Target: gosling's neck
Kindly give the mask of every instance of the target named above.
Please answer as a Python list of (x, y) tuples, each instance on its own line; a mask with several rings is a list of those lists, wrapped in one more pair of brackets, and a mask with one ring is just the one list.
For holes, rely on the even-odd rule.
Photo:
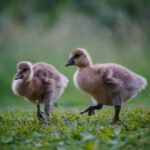
[(21, 82), (25, 83), (29, 82), (33, 80), (33, 70), (31, 70), (30, 75), (29, 74), (28, 78), (25, 79)]
[(88, 61), (78, 66), (79, 69), (91, 68), (93, 64), (90, 58)]
[(33, 78), (33, 70), (31, 68), (31, 72), (29, 78), (28, 77), (27, 82), (31, 81)]

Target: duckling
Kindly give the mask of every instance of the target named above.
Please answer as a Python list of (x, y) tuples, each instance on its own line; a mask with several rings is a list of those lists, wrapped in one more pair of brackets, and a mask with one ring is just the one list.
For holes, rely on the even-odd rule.
[(15, 77), (12, 83), (12, 91), (13, 91), (15, 95), (21, 96), (26, 98), (33, 103), (35, 103), (37, 106), (37, 115), (38, 119), (44, 119), (43, 113), (41, 112), (40, 108), (40, 104), (45, 103), (45, 111), (46, 117), (44, 122), (45, 122), (46, 125), (48, 122), (50, 111), (52, 108), (53, 104), (55, 101), (57, 99), (63, 94), (64, 90), (67, 85), (68, 81), (68, 79), (62, 74), (53, 66), (49, 64), (42, 62), (40, 62), (33, 64), (31, 62), (27, 61), (22, 61), (17, 64), (17, 72)]
[(94, 110), (98, 110), (102, 108), (104, 104), (105, 105), (111, 105), (115, 107), (115, 114), (113, 120), (114, 122), (119, 121), (119, 114), (121, 109), (121, 105), (125, 102), (135, 97), (138, 93), (139, 92), (146, 87), (147, 83), (146, 79), (143, 77), (122, 66), (118, 64), (109, 63), (103, 64), (99, 64), (93, 65), (92, 61), (90, 56), (86, 50), (82, 48), (76, 48), (71, 52), (69, 56), (69, 60), (67, 61), (66, 66), (70, 66), (72, 65), (77, 66), (77, 70), (74, 75), (74, 83), (77, 88), (78, 89), (88, 94), (96, 101), (97, 105), (88, 107), (87, 109), (80, 113), (82, 114), (86, 113), (90, 116), (94, 114)]

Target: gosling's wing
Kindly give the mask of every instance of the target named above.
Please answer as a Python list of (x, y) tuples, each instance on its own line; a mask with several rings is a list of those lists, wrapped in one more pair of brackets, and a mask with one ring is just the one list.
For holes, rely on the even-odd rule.
[(100, 79), (102, 80), (104, 84), (111, 85), (115, 85), (119, 84), (120, 81), (119, 77), (120, 79), (120, 72), (119, 74), (117, 67), (119, 66), (112, 64), (98, 64), (94, 66), (94, 70), (96, 70), (96, 72), (99, 77), (99, 79)]
[(129, 83), (133, 81), (133, 79), (134, 73), (128, 69), (123, 66), (116, 64), (106, 64), (107, 67), (102, 67), (104, 68), (103, 79), (104, 83), (109, 84), (119, 85), (122, 84), (131, 84)]
[(47, 83), (47, 85), (50, 81), (51, 80), (52, 80), (54, 75), (53, 68), (49, 67), (47, 64), (41, 63), (38, 63), (34, 64), (33, 68), (34, 74), (34, 78), (35, 78), (39, 81), (37, 82)]
[(49, 82), (48, 78), (49, 80), (47, 72), (42, 69), (38, 69), (34, 74), (34, 76), (39, 82), (44, 83), (48, 83)]
[(114, 77), (114, 73), (112, 69), (110, 68), (108, 69), (106, 69), (103, 75), (103, 82), (106, 84), (117, 85), (118, 84), (118, 80)]

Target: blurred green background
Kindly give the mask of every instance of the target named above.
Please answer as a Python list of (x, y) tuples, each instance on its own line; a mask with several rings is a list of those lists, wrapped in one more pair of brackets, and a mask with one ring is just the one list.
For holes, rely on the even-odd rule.
[[(68, 57), (69, 52), (74, 48), (79, 47), (83, 47), (87, 49), (91, 55), (94, 63), (101, 63), (112, 62), (121, 64), (146, 77), (149, 82), (150, 70), (149, 64), (150, 54), (150, 0), (127, 0), (123, 1), (119, 0), (31, 0), (0, 0), (0, 104), (1, 108), (11, 106), (28, 106), (32, 104), (23, 100), (24, 99), (14, 95), (11, 90), (11, 85), (12, 79), (16, 71), (16, 63), (21, 60), (28, 60), (32, 62), (44, 61), (52, 64), (68, 77), (70, 81), (67, 89), (63, 96), (58, 100), (58, 104), (62, 106), (73, 106), (77, 107), (80, 105), (86, 105), (91, 104), (90, 97), (76, 90), (72, 82), (72, 78), (76, 68), (75, 67), (65, 68), (64, 65)], [(150, 90), (148, 86), (146, 90), (141, 92), (134, 100), (126, 105), (141, 105), (150, 106)]]

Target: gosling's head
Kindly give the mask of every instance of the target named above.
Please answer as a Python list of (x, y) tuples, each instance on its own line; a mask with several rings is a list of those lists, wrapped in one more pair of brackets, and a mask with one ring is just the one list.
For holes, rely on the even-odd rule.
[(15, 78), (15, 80), (21, 79), (24, 80), (30, 80), (32, 76), (33, 72), (32, 74), (32, 64), (30, 62), (26, 61), (22, 61), (18, 63), (16, 67), (17, 67), (17, 72)]
[(75, 49), (71, 52), (69, 56), (69, 60), (67, 61), (66, 66), (71, 66), (72, 65), (76, 66), (81, 67), (91, 66), (92, 64), (91, 58), (90, 57), (88, 53), (85, 49), (81, 48), (77, 48)]

